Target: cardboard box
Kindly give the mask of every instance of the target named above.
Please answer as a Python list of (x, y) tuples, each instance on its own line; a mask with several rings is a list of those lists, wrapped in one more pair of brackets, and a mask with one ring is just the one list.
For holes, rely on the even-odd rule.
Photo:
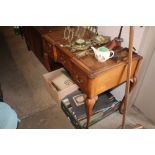
[(56, 88), (52, 83), (51, 81), (56, 77), (60, 75), (63, 72), (61, 71), (66, 72), (64, 68), (59, 68), (61, 69), (55, 70), (55, 71), (44, 74), (43, 75), (43, 76), (45, 83), (47, 89), (49, 93), (52, 97), (57, 103), (61, 103), (61, 100), (66, 96), (79, 89), (79, 88), (76, 84), (72, 84), (72, 85), (62, 90), (60, 90), (56, 89)]

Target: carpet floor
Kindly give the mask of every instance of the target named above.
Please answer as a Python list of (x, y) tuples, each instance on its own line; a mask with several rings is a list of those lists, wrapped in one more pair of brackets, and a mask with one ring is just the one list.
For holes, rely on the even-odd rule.
[(2, 29), (1, 27), (0, 38), (0, 81), (2, 88), (5, 102), (6, 102), (12, 106), (16, 111), (20, 118), (21, 119), (22, 119), (37, 112), (47, 108), (55, 104), (55, 103), (49, 95), (46, 90), (42, 76), (42, 74), (47, 73), (47, 70), (41, 65), (39, 61), (33, 54), (33, 53), (28, 51), (24, 40), (19, 36), (15, 36), (14, 32), (12, 31), (14, 30), (9, 27), (3, 27)]

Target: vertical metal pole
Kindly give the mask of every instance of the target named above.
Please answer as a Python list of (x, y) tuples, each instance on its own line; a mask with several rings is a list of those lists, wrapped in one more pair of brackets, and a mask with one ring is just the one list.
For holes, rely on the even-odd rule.
[(129, 47), (128, 60), (128, 64), (127, 75), (127, 79), (125, 91), (125, 95), (124, 108), (123, 114), (122, 125), (123, 130), (125, 127), (126, 116), (128, 103), (129, 97), (130, 80), (131, 76), (132, 60), (133, 47), (134, 31), (134, 27), (132, 26), (130, 26), (129, 41)]

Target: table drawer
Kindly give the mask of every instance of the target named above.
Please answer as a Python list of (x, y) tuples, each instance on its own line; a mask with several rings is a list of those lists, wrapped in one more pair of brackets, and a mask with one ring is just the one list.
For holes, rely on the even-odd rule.
[(71, 60), (70, 62), (70, 57), (64, 53), (62, 52), (60, 51), (62, 50), (56, 49), (57, 51), (56, 50), (57, 56), (57, 61), (60, 63), (71, 73), (72, 69)]
[(88, 83), (88, 79), (86, 74), (73, 62), (71, 64), (72, 68), (71, 69), (71, 74), (72, 78), (74, 81), (82, 90), (83, 91), (86, 93), (88, 92), (88, 87), (87, 89)]
[(53, 49), (53, 45), (48, 42), (46, 42), (46, 51), (50, 56), (54, 61), (55, 59), (55, 57)]
[(60, 69), (50, 72), (43, 74), (43, 78), (47, 89), (49, 93), (56, 102), (56, 103), (60, 103), (62, 99), (66, 96), (79, 89), (79, 87), (75, 84), (68, 86), (68, 87), (61, 90), (57, 89), (57, 88), (52, 82), (53, 79), (61, 75), (62, 73), (63, 71), (63, 73), (66, 72), (64, 68), (60, 68)]

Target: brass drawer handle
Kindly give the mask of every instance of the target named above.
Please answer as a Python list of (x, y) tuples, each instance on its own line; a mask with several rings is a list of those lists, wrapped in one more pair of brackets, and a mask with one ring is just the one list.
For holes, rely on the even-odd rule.
[(76, 81), (79, 83), (83, 83), (84, 81), (82, 79), (81, 80), (77, 74), (76, 76)]

